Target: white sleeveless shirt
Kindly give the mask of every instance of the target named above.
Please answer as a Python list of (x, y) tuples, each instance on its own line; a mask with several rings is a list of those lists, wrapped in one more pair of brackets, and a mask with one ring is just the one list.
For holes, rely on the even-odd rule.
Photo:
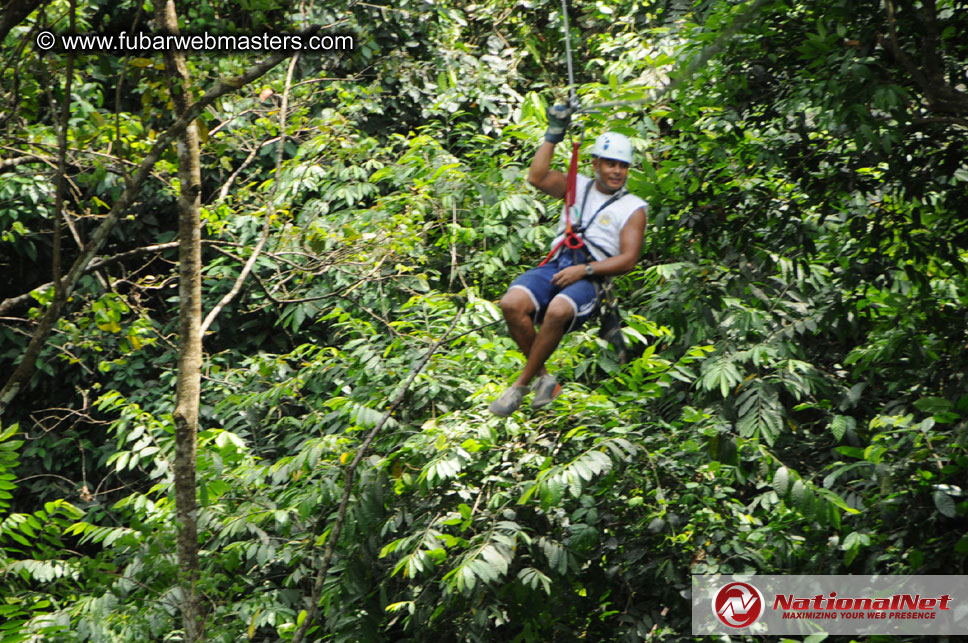
[[(592, 221), (591, 226), (581, 235), (586, 241), (586, 247), (595, 260), (601, 260), (619, 254), (621, 232), (631, 215), (641, 207), (648, 213), (648, 205), (646, 201), (628, 192), (599, 211), (602, 205), (608, 202), (614, 195), (601, 193), (591, 178), (579, 174), (576, 178), (576, 190), (575, 209), (578, 214), (572, 213), (572, 227), (576, 230)], [(565, 223), (563, 213), (559, 222), (556, 238), (552, 241), (552, 247), (556, 247), (564, 239)], [(583, 213), (581, 210), (586, 191), (591, 182), (591, 186)]]

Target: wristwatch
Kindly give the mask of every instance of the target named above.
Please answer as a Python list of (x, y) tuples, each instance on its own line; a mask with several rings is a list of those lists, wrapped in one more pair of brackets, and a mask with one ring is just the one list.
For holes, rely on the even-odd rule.
[(590, 277), (595, 275), (595, 273), (594, 268), (590, 265), (592, 264), (585, 264), (585, 271), (586, 275)]

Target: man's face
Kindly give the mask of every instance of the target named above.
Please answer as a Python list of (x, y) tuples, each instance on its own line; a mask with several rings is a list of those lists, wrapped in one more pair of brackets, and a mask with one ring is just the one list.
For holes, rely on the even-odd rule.
[(599, 189), (606, 193), (613, 193), (622, 188), (625, 184), (627, 179), (629, 168), (629, 164), (624, 162), (605, 158), (593, 158), (592, 163)]

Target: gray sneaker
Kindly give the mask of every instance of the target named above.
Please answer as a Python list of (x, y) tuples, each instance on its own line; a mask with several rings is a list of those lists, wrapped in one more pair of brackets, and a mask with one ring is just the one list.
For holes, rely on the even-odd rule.
[(531, 406), (534, 409), (541, 408), (551, 403), (561, 392), (561, 386), (552, 374), (548, 374), (540, 377), (536, 380), (532, 387), (535, 393)]
[(524, 395), (528, 392), (528, 387), (524, 386), (510, 386), (502, 394), (489, 405), (488, 410), (495, 415), (502, 417), (507, 417), (520, 407)]

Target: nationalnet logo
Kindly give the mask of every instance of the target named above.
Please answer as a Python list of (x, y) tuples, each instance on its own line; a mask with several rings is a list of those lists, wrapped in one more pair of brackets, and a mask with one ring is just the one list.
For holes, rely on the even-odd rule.
[(745, 628), (750, 626), (758, 620), (763, 612), (765, 603), (762, 593), (753, 585), (743, 582), (734, 582), (723, 586), (715, 594), (712, 601), (712, 609), (718, 620), (730, 628)]
[(889, 597), (850, 597), (838, 596), (837, 592), (830, 592), (830, 595), (818, 594), (811, 597), (781, 594), (775, 597), (772, 609), (782, 611), (783, 619), (871, 619), (875, 620), (888, 619), (935, 619), (942, 610), (949, 610), (952, 599), (948, 593), (938, 596), (923, 596), (919, 594), (895, 594)]
[(968, 633), (968, 576), (862, 576), (858, 575), (820, 576), (745, 576), (693, 575), (693, 634), (702, 635), (742, 632), (757, 635), (794, 635), (824, 632), (831, 634), (867, 635), (942, 635)]

